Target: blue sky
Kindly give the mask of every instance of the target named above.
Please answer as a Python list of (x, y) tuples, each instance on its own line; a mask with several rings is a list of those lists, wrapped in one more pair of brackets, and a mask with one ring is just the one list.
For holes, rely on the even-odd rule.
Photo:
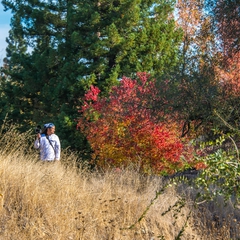
[(8, 36), (8, 32), (10, 29), (10, 25), (11, 11), (4, 12), (6, 11), (3, 10), (3, 6), (0, 1), (0, 65), (2, 65), (2, 61), (6, 54), (5, 50), (7, 46), (7, 44), (5, 40)]

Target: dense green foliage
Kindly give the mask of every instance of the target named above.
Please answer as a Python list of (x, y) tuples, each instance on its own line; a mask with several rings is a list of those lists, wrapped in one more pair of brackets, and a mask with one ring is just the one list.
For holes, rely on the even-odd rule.
[(181, 38), (181, 31), (177, 29), (172, 16), (174, 6), (172, 1), (154, 0), (147, 1), (141, 0), (126, 0), (122, 1), (108, 0), (87, 0), (83, 2), (75, 0), (41, 1), (30, 0), (26, 1), (17, 1), (3, 0), (2, 3), (6, 10), (11, 10), (13, 14), (11, 21), (11, 33), (8, 39), (9, 44), (1, 81), (2, 90), (0, 103), (2, 107), (0, 113), (1, 122), (8, 113), (8, 118), (23, 125), (25, 129), (51, 120), (56, 124), (58, 132), (64, 147), (70, 146), (74, 149), (80, 150), (86, 147), (86, 143), (81, 134), (75, 131), (77, 108), (80, 104), (79, 100), (91, 84), (97, 85), (106, 94), (112, 86), (118, 84), (118, 79), (125, 75), (130, 76), (139, 71), (148, 71), (154, 76), (162, 76), (171, 71), (178, 61), (178, 49)]

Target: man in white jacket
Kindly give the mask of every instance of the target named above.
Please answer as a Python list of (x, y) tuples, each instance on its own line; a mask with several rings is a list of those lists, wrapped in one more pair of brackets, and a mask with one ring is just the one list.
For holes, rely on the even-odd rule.
[(36, 137), (36, 139), (34, 143), (34, 147), (37, 149), (40, 149), (40, 159), (43, 161), (53, 162), (54, 161), (58, 161), (60, 160), (61, 148), (59, 137), (55, 134), (55, 125), (52, 123), (48, 123), (44, 125), (44, 128), (43, 133), (38, 133)]

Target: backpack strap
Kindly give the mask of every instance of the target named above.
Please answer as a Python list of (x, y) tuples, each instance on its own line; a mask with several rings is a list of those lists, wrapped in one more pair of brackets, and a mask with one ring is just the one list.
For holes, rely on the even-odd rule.
[(56, 158), (56, 153), (54, 148), (50, 140), (49, 141), (49, 136), (47, 134), (46, 137), (48, 140), (54, 151), (55, 156)]

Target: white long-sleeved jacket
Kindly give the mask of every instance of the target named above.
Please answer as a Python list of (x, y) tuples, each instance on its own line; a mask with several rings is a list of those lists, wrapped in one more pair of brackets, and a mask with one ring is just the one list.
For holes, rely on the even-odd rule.
[[(40, 139), (35, 140), (34, 145), (34, 146), (36, 149), (40, 149), (40, 159), (44, 161), (47, 161), (60, 160), (61, 147), (59, 138), (56, 134), (52, 134), (48, 136), (48, 140), (45, 134), (42, 134)], [(50, 143), (50, 141), (52, 143), (52, 147)]]

